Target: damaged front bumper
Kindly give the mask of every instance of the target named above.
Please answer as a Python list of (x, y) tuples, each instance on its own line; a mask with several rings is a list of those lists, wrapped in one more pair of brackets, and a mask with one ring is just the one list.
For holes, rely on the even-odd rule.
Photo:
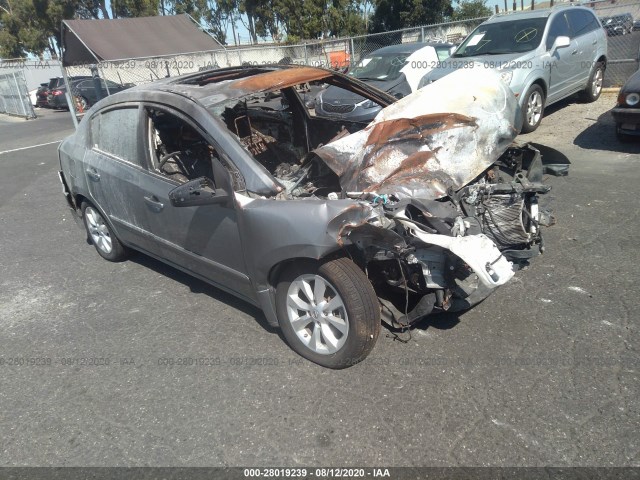
[(543, 170), (540, 153), (529, 145), (512, 144), (493, 166), (474, 181), (457, 191), (449, 190), (448, 196), (437, 200), (421, 199), (400, 199), (391, 195), (369, 194), (369, 216), (360, 215), (361, 223), (345, 222), (340, 232), (340, 243), (354, 247), (362, 254), (362, 261), (383, 305), (383, 318), (393, 325), (407, 326), (433, 312), (456, 312), (470, 308), (486, 298), (500, 286), (511, 280), (519, 267), (544, 250), (542, 228), (553, 223), (552, 214), (539, 208), (538, 197), (551, 189), (542, 183)]

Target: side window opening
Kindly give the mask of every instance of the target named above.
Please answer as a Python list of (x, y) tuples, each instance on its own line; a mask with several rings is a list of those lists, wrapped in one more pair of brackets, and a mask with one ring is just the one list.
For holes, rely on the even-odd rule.
[(564, 13), (555, 17), (552, 22), (550, 26), (546, 42), (546, 46), (547, 50), (551, 49), (557, 37), (564, 36), (571, 37), (571, 32)]
[(203, 176), (213, 180), (213, 166), (212, 161), (219, 156), (213, 146), (191, 125), (177, 116), (163, 110), (151, 108), (147, 108), (149, 127), (149, 139), (151, 163), (150, 169), (179, 183), (183, 183)]
[(270, 92), (260, 92), (219, 104), (211, 108), (211, 113), (222, 121), (226, 127), (255, 160), (265, 168), (284, 188), (284, 194), (277, 198), (326, 196), (329, 192), (340, 192), (338, 177), (311, 151), (320, 146), (330, 142), (337, 137), (346, 135), (365, 126), (369, 121), (357, 125), (342, 118), (320, 118), (315, 111), (310, 92), (318, 93), (321, 89), (306, 85), (300, 85)]
[(140, 166), (143, 164), (139, 149), (138, 126), (139, 112), (138, 107), (125, 107), (104, 112), (96, 115), (91, 119), (92, 129), (92, 148), (96, 149), (121, 159)]
[(590, 13), (586, 11), (580, 10), (574, 10), (568, 12), (569, 22), (570, 22), (574, 37), (580, 36), (584, 34), (588, 33), (594, 30), (597, 25), (595, 22), (595, 17)]
[(306, 139), (304, 137), (304, 120), (294, 113), (288, 98), (282, 90), (251, 95), (233, 103), (225, 105), (221, 108), (220, 116), (228, 130), (232, 132), (255, 159), (260, 163), (273, 175), (278, 166), (283, 163), (288, 164), (296, 163), (307, 151)]

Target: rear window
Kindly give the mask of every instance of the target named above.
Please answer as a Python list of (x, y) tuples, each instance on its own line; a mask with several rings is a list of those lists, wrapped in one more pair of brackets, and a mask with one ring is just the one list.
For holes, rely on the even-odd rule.
[(138, 129), (139, 109), (135, 107), (112, 110), (106, 112), (95, 116), (91, 120), (91, 135), (93, 147), (101, 151), (135, 164), (140, 165), (141, 163), (138, 145)]
[(588, 33), (600, 27), (594, 15), (585, 10), (572, 10), (567, 12), (568, 20), (571, 26), (572, 32), (575, 37)]

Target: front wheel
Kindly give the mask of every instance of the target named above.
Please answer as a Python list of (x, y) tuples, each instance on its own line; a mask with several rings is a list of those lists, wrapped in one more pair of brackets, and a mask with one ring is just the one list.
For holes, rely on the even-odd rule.
[(605, 66), (602, 62), (597, 62), (590, 76), (587, 86), (583, 92), (583, 97), (586, 102), (595, 102), (599, 97), (602, 91), (603, 85)]
[(322, 366), (337, 369), (348, 367), (365, 359), (374, 346), (380, 331), (380, 309), (376, 294), (368, 278), (350, 259), (340, 258), (317, 265), (309, 262), (293, 264), (286, 269), (280, 277), (277, 287), (276, 300), (279, 323), (283, 333), (291, 348), (304, 357)]
[(524, 98), (525, 98), (523, 112), (524, 118), (522, 130), (522, 133), (529, 133), (535, 131), (540, 124), (543, 115), (544, 105), (544, 93), (539, 85), (533, 84), (528, 90)]
[(81, 209), (84, 223), (89, 239), (96, 249), (99, 255), (107, 260), (115, 262), (123, 260), (128, 256), (128, 251), (126, 247), (121, 244), (100, 212), (92, 205), (86, 202), (82, 204)]

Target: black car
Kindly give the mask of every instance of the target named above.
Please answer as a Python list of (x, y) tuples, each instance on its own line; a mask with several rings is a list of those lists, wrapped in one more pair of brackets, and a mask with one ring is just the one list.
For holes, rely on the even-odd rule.
[[(83, 116), (77, 131), (59, 145), (60, 180), (75, 218), (84, 222), (87, 238), (106, 261), (123, 261), (130, 249), (141, 251), (260, 307), (270, 325), (279, 326), (291, 347), (306, 358), (329, 368), (344, 368), (363, 360), (374, 346), (383, 320), (404, 328), (432, 312), (458, 312), (472, 307), (511, 279), (518, 268), (540, 252), (542, 227), (551, 220), (538, 206), (538, 194), (547, 193), (539, 151), (513, 143), (521, 116), (515, 95), (491, 72), (468, 85), (466, 72), (453, 73), (448, 81), (430, 85), (400, 100), (353, 78), (327, 69), (281, 65), (237, 67), (195, 73), (134, 87), (101, 100)], [(305, 103), (305, 84), (321, 82), (359, 94), (383, 109), (370, 125), (313, 115)]]
[(620, 35), (625, 35), (632, 32), (634, 25), (633, 16), (629, 13), (622, 14), (606, 17), (600, 18), (603, 27), (609, 36)]
[[(133, 86), (133, 84), (127, 84), (123, 85), (107, 80), (99, 79), (100, 87), (99, 93), (101, 98), (98, 98), (98, 92), (96, 91), (94, 79), (90, 77), (86, 77), (81, 79), (75, 79), (71, 81), (71, 88), (72, 96), (77, 103), (79, 109), (84, 112), (100, 99), (124, 90)], [(58, 109), (64, 109), (68, 108), (66, 96), (67, 87), (63, 85), (50, 91), (48, 97), (49, 106)]]
[(616, 123), (616, 133), (621, 140), (625, 140), (632, 136), (640, 137), (640, 70), (635, 72), (627, 81), (620, 91), (616, 107), (612, 110), (612, 114)]
[(36, 106), (41, 108), (48, 107), (48, 99), (49, 87), (48, 89), (49, 82), (44, 82), (46, 83), (41, 83), (36, 92)]

